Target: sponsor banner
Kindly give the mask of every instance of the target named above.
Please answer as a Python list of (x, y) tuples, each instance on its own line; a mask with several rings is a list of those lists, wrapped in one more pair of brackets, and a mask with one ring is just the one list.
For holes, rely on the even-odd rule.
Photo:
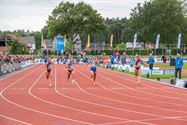
[[(159, 63), (163, 62), (162, 59), (163, 58), (155, 58), (155, 62), (161, 62)], [(146, 62), (148, 61), (148, 58), (142, 58), (143, 61)], [(183, 58), (183, 62), (187, 62), (187, 58)], [(167, 62), (170, 62), (170, 58), (167, 58)], [(127, 58), (126, 62), (130, 62), (131, 61)]]
[(164, 75), (170, 75), (170, 74), (174, 75), (175, 74), (175, 70), (164, 70)]
[(21, 68), (21, 64), (19, 63), (4, 63), (0, 65), (0, 75), (6, 74), (12, 72), (16, 70), (20, 70)]
[(45, 64), (44, 59), (35, 59), (34, 62), (36, 64), (44, 64), (44, 62)]
[(21, 65), (23, 68), (28, 66), (31, 65), (30, 62), (30, 60), (26, 60), (28, 61), (23, 61), (22, 60)]
[(31, 65), (30, 60), (26, 61), (22, 61), (21, 63), (14, 63), (16, 62), (10, 63), (6, 63), (0, 64), (0, 75), (2, 75), (12, 72), (19, 70), (27, 66)]
[(3, 69), (3, 64), (0, 64), (0, 76), (3, 75), (3, 71), (2, 73)]
[(151, 74), (151, 71), (150, 70), (142, 69), (141, 71), (141, 75)]
[(130, 71), (130, 68), (132, 68), (128, 65), (118, 65), (117, 69), (120, 70), (126, 70)]
[(56, 39), (56, 50), (59, 51), (63, 51), (64, 49), (64, 37), (62, 36), (57, 36)]
[[(35, 59), (34, 62), (34, 64), (45, 64), (45, 60), (43, 59)], [(60, 60), (59, 63), (56, 59), (52, 59), (52, 63), (53, 62), (56, 64), (60, 64), (64, 63), (65, 60)]]
[(142, 69), (141, 72), (142, 75), (150, 74), (157, 75), (174, 75), (175, 74), (175, 70), (165, 70), (153, 69), (152, 71), (148, 69)]
[(151, 74), (152, 73), (154, 75), (163, 75), (164, 73), (164, 71), (162, 70), (152, 70)]
[(176, 79), (176, 84), (174, 85), (181, 88), (185, 88), (185, 87), (187, 83), (187, 81), (180, 79)]

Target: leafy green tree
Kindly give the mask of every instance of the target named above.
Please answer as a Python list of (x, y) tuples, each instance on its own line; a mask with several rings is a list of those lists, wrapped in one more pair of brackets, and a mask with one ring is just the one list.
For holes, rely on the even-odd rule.
[(13, 54), (28, 54), (29, 53), (28, 50), (27, 46), (20, 43), (16, 40), (13, 40), (13, 41), (11, 45), (10, 53)]
[(59, 6), (54, 9), (51, 16), (49, 16), (49, 18), (47, 22), (48, 26), (48, 29), (50, 37), (53, 37), (59, 34), (63, 34), (64, 35), (66, 34), (68, 41), (73, 42), (73, 41), (76, 36), (76, 35), (81, 34), (84, 32), (87, 34), (90, 33), (96, 33), (100, 31), (104, 31), (105, 29), (104, 20), (100, 14), (98, 14), (96, 10), (95, 10), (89, 5), (82, 2), (76, 4), (68, 2), (65, 3), (63, 2), (59, 4)]
[[(184, 37), (185, 36), (187, 31), (186, 24), (187, 23), (185, 15), (185, 9), (183, 5), (183, 1), (179, 0), (153, 0), (149, 1), (145, 1), (143, 5), (139, 4), (132, 10), (131, 17), (129, 21), (129, 25), (127, 29), (124, 29), (123, 33), (124, 35), (122, 35), (123, 40), (132, 40), (133, 36), (133, 34), (138, 33), (138, 39), (139, 41), (147, 43), (148, 42), (155, 43), (156, 35), (160, 32), (161, 36), (160, 42), (164, 44), (165, 43), (176, 43), (178, 33), (182, 33)], [(185, 39), (187, 38), (183, 37), (183, 41), (187, 41)], [(125, 37), (125, 33), (126, 34), (130, 34), (130, 35)]]
[(48, 28), (49, 27), (45, 26), (41, 29), (41, 34), (43, 34), (43, 38), (46, 39), (50, 38), (49, 37)]
[(41, 49), (41, 32), (37, 31), (36, 32), (32, 32), (28, 35), (33, 36), (34, 36), (36, 44), (36, 49), (39, 50)]
[(126, 46), (125, 47), (125, 43), (122, 42), (122, 43), (116, 45), (116, 49), (119, 50), (124, 50)]
[(113, 19), (106, 18), (105, 23), (107, 25), (106, 40), (107, 41), (109, 42), (110, 41), (110, 37), (112, 33), (114, 37), (113, 39), (113, 43), (116, 44), (120, 43), (122, 41), (121, 37), (122, 38), (123, 29), (127, 27), (128, 21), (126, 18), (118, 19), (120, 18), (111, 18)]

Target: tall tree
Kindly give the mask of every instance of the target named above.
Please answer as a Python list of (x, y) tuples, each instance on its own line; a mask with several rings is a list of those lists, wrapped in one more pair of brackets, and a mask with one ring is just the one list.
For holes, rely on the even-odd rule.
[(47, 22), (48, 26), (48, 30), (51, 37), (53, 37), (59, 34), (66, 34), (67, 38), (70, 42), (73, 42), (73, 40), (76, 36), (76, 35), (80, 34), (84, 32), (89, 33), (95, 33), (106, 30), (105, 29), (104, 20), (100, 14), (98, 14), (96, 10), (95, 10), (89, 5), (82, 2), (76, 4), (68, 2), (64, 3), (65, 2), (62, 2), (54, 9), (51, 16), (49, 16), (49, 18)]
[(126, 18), (118, 19), (120, 18), (111, 18), (113, 19), (106, 18), (105, 22), (107, 26), (106, 39), (106, 41), (110, 41), (110, 35), (113, 34), (114, 36), (114, 44), (122, 43), (120, 42), (122, 41), (121, 37), (123, 29), (127, 27), (128, 21)]
[[(183, 28), (186, 26), (186, 20), (184, 8), (183, 3), (183, 1), (179, 0), (153, 0), (149, 1), (145, 1), (143, 5), (139, 4), (132, 10), (130, 21), (129, 28), (124, 30), (124, 33), (138, 33), (138, 40), (142, 42), (154, 42), (156, 38), (156, 36), (159, 32), (161, 35), (161, 40), (160, 38), (161, 43), (176, 43), (178, 33), (182, 33), (184, 37), (185, 36), (187, 29)], [(130, 37), (133, 38), (133, 34), (132, 36), (128, 36)], [(126, 38), (129, 39), (131, 38)]]

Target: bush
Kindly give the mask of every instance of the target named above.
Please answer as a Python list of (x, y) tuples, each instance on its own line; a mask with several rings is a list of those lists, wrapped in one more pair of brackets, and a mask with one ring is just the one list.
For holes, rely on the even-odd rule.
[(13, 40), (12, 44), (11, 45), (10, 54), (29, 54), (29, 48), (27, 48), (27, 46), (18, 42), (17, 40)]
[(118, 50), (125, 49), (125, 43), (122, 42), (122, 43), (116, 45), (116, 48), (117, 50), (120, 49)]

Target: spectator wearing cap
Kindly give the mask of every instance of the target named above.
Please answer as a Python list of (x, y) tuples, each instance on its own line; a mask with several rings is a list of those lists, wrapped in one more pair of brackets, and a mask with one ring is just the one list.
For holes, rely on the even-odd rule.
[(175, 60), (175, 78), (177, 78), (178, 77), (178, 73), (179, 73), (179, 79), (181, 79), (181, 75), (183, 64), (183, 59), (182, 59), (180, 54), (177, 54), (177, 56)]

